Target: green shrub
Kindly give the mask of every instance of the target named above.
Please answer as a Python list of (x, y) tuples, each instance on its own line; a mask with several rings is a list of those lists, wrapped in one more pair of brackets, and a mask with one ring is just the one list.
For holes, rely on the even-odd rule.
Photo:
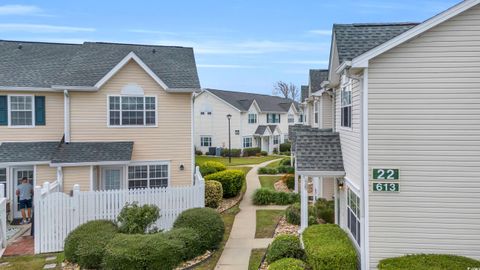
[(280, 145), (280, 152), (290, 152), (291, 150), (291, 144), (290, 142), (286, 142), (281, 144)]
[(266, 151), (262, 151), (260, 152), (261, 156), (268, 156), (268, 152)]
[(226, 170), (212, 174), (205, 177), (205, 180), (216, 180), (222, 184), (223, 192), (223, 198), (229, 198), (234, 197), (240, 193), (243, 183), (245, 180), (245, 172), (241, 170)]
[(190, 228), (194, 229), (199, 233), (201, 241), (199, 242), (201, 247), (205, 250), (213, 250), (217, 248), (219, 244), (222, 240), (225, 227), (223, 220), (220, 215), (214, 210), (210, 208), (195, 208), (184, 211), (180, 214), (174, 223), (173, 228)]
[(261, 153), (261, 149), (258, 147), (255, 147), (251, 148), (244, 148), (243, 151), (243, 156), (246, 157), (255, 156), (260, 153)]
[(277, 174), (278, 172), (276, 168), (264, 167), (262, 167), (258, 169), (257, 173), (260, 174)]
[[(117, 222), (119, 223), (119, 231), (123, 233), (132, 234), (142, 234), (146, 232), (157, 221), (160, 216), (160, 209), (155, 205), (147, 205), (140, 206), (135, 202), (130, 204), (128, 203), (123, 207), (117, 218)], [(153, 229), (154, 232), (157, 229)]]
[(205, 206), (208, 207), (216, 209), (220, 204), (222, 200), (223, 196), (223, 190), (222, 185), (220, 182), (213, 180), (207, 180), (209, 181), (205, 181)]
[(205, 177), (206, 176), (217, 172), (226, 170), (226, 166), (223, 163), (215, 161), (205, 161), (200, 167), (200, 171), (203, 177), (204, 176)]
[(302, 261), (297, 259), (289, 258), (285, 258), (276, 261), (269, 265), (269, 270), (302, 270), (306, 269), (306, 264)]
[(170, 239), (163, 233), (158, 233), (145, 235), (139, 234), (118, 234), (110, 241), (105, 250), (105, 255), (103, 261), (104, 269), (115, 270), (153, 269), (165, 270), (169, 270), (173, 269), (182, 262), (183, 252), (178, 252), (185, 249), (184, 243), (180, 240), (176, 239)]
[(280, 152), (280, 155), (289, 156), (291, 156), (291, 152), (289, 151), (285, 152)]
[[(231, 149), (231, 156), (234, 157), (240, 157), (241, 155), (241, 149)], [(229, 155), (229, 149), (227, 148), (223, 148), (221, 151), (221, 155), (224, 157), (228, 157)]]
[(335, 218), (334, 201), (332, 200), (328, 201), (328, 200), (321, 198), (323, 199), (318, 199), (314, 206), (315, 208), (315, 216), (320, 219), (321, 219), (327, 223), (335, 223)]
[(164, 233), (168, 239), (178, 240), (182, 242), (184, 247), (181, 251), (182, 255), (182, 260), (186, 261), (194, 258), (198, 256), (203, 254), (206, 250), (204, 248), (201, 244), (201, 239), (199, 233), (195, 229), (191, 228), (176, 228)]
[(274, 147), (276, 148), (273, 148), (272, 152), (274, 153), (272, 154), (278, 154), (279, 153), (278, 148)]
[(291, 204), (299, 201), (299, 194), (283, 192), (278, 192), (274, 190), (267, 188), (261, 188), (254, 191), (253, 198), (253, 203), (256, 205), (266, 205), (270, 204), (285, 205)]
[(291, 235), (281, 235), (276, 237), (271, 244), (268, 249), (266, 255), (266, 259), (269, 264), (274, 262), (283, 258), (288, 258), (303, 259), (305, 255), (298, 237)]
[(285, 166), (291, 166), (291, 159), (289, 158), (283, 158), (285, 159), (281, 160), (280, 165)]
[(444, 270), (456, 270), (475, 269), (480, 267), (480, 261), (465, 257), (452, 255), (434, 254), (416, 254), (414, 255), (408, 255), (400, 257), (384, 259), (379, 262), (378, 267), (379, 270), (427, 270), (431, 269)]
[(106, 245), (117, 233), (117, 227), (113, 222), (104, 220), (98, 220), (94, 221), (90, 221), (79, 226), (71, 232), (70, 232), (65, 240), (64, 251), (65, 255), (65, 259), (71, 262), (79, 264), (83, 268), (91, 269), (94, 268), (100, 268)]
[[(300, 225), (301, 219), (301, 210), (300, 203), (294, 203), (286, 209), (286, 219), (288, 223), (296, 225)], [(314, 208), (311, 206), (309, 206), (308, 213), (308, 224), (310, 225), (317, 224), (316, 219), (314, 215)]]
[(291, 193), (283, 192), (276, 192), (275, 195), (274, 200), (274, 204), (279, 205), (287, 205), (292, 203), (292, 196), (289, 194)]
[(314, 225), (307, 228), (303, 234), (303, 240), (307, 259), (307, 263), (311, 266), (313, 270), (328, 270), (333, 269), (354, 270), (358, 270), (358, 261), (356, 251), (351, 241), (344, 230), (338, 226), (333, 224), (323, 224), (321, 225)]
[(195, 150), (195, 155), (202, 156), (203, 154), (203, 152), (199, 150)]
[(291, 174), (287, 174), (284, 181), (287, 186), (290, 190), (294, 190), (295, 186), (295, 176)]
[(278, 173), (286, 173), (291, 174), (295, 173), (295, 169), (293, 167), (289, 166), (278, 166), (277, 169)]

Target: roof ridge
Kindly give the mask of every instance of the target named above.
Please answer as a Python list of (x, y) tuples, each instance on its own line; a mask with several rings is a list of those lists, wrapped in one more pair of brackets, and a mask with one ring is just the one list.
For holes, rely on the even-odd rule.
[(386, 22), (380, 23), (382, 22), (379, 22), (375, 23), (358, 23), (340, 24), (333, 24), (333, 26), (334, 28), (340, 26), (354, 26), (358, 27), (377, 26), (396, 26), (413, 25), (417, 25), (421, 23), (422, 22)]
[[(289, 99), (283, 97), (272, 95), (257, 93), (248, 92), (240, 91), (227, 90), (219, 89), (209, 88), (205, 88), (205, 90), (221, 91), (225, 92), (238, 93), (246, 94), (257, 95), (261, 96), (272, 97), (282, 99), (290, 102), (294, 102)], [(243, 100), (247, 100), (245, 99), (240, 99)]]
[(57, 42), (53, 42), (37, 41), (13, 40), (6, 40), (0, 39), (0, 42), (4, 42), (19, 43), (26, 44), (30, 43), (37, 44), (46, 44), (63, 45), (69, 45), (80, 46), (84, 44), (80, 43), (75, 43)]
[(150, 44), (146, 44), (130, 43), (112, 42), (107, 42), (99, 41), (93, 42), (89, 41), (85, 41), (84, 44), (91, 44), (110, 45), (114, 45), (129, 46), (133, 46), (152, 47), (158, 47), (177, 48), (187, 48), (191, 49), (193, 47), (178, 46), (172, 45), (168, 45)]

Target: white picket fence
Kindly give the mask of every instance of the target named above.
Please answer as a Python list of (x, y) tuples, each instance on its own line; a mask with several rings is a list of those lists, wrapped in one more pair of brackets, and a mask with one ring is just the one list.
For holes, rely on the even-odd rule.
[(34, 204), (35, 208), (35, 254), (41, 253), (54, 252), (63, 250), (64, 241), (69, 232), (87, 221), (104, 219), (109, 220), (115, 220), (117, 216), (126, 203), (137, 202), (141, 205), (146, 204), (152, 204), (159, 207), (161, 217), (157, 220), (156, 227), (165, 230), (170, 229), (178, 215), (184, 210), (197, 207), (204, 207), (204, 197), (205, 187), (204, 180), (197, 167), (195, 175), (194, 185), (181, 187), (153, 188), (144, 189), (126, 190), (92, 191), (82, 192), (79, 186), (75, 184), (72, 197), (58, 190), (52, 190), (52, 186), (58, 183), (51, 184), (45, 183), (43, 187), (36, 187)]
[(6, 248), (7, 242), (7, 213), (6, 215), (7, 199), (4, 195), (5, 193), (5, 186), (4, 184), (0, 184), (0, 242), (1, 248)]

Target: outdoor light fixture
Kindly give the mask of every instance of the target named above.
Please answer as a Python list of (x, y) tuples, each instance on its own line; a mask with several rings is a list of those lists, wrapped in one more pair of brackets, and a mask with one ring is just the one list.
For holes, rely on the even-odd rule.
[(229, 162), (231, 165), (231, 137), (230, 122), (232, 115), (230, 114), (227, 115), (228, 123), (228, 129), (229, 145)]
[(338, 185), (338, 189), (341, 190), (343, 190), (344, 184), (344, 180), (342, 179), (343, 180), (338, 180), (338, 184), (336, 185)]
[(184, 170), (184, 166), (182, 163), (179, 167), (179, 168), (182, 172)]

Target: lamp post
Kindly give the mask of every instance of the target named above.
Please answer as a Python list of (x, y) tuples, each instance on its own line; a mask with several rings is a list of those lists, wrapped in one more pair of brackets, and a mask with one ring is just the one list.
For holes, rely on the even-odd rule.
[(228, 131), (229, 147), (229, 162), (231, 165), (231, 133), (230, 122), (232, 115), (230, 114), (227, 115), (228, 123)]

